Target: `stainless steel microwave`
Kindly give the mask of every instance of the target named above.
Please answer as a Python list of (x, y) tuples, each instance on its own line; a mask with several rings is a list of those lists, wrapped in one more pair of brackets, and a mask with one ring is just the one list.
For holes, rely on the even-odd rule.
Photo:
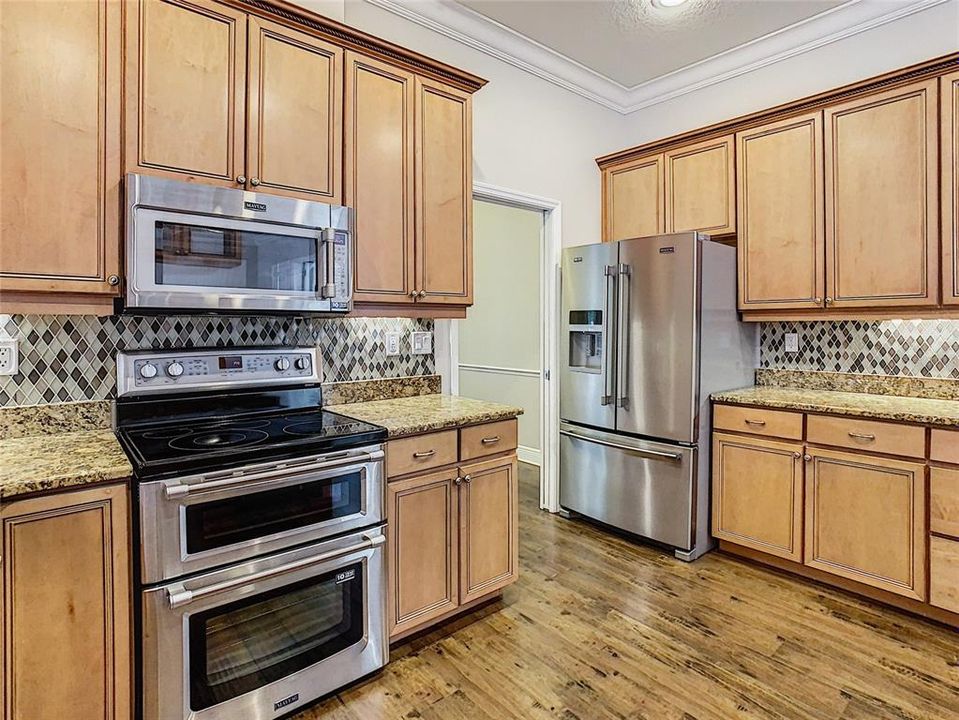
[(126, 309), (150, 311), (170, 310), (212, 312), (345, 313), (352, 309), (352, 212), (349, 208), (298, 199), (133, 174), (126, 177)]

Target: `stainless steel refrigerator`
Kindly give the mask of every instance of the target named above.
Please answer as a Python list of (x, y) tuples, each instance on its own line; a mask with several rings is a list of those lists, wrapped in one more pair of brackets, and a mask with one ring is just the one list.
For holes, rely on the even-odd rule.
[(739, 322), (736, 307), (736, 255), (734, 247), (719, 244), (698, 233), (680, 233), (568, 248), (563, 255), (560, 403), (560, 503), (563, 508), (674, 548), (677, 556), (691, 561), (712, 547), (709, 526), (709, 463), (710, 393), (751, 384), (758, 353), (754, 326)]

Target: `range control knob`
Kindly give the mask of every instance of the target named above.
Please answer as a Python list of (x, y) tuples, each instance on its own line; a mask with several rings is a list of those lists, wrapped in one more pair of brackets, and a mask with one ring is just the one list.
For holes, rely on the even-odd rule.
[(281, 357), (275, 361), (275, 367), (277, 371), (287, 371), (290, 367), (290, 363), (289, 359), (285, 357)]
[(139, 369), (139, 374), (142, 378), (147, 379), (154, 378), (157, 374), (157, 368), (154, 364), (150, 363), (146, 363), (141, 365)]
[(300, 356), (295, 359), (294, 364), (295, 368), (299, 370), (305, 370), (309, 368), (310, 364), (309, 359), (305, 356)]
[(180, 377), (184, 373), (184, 368), (182, 364), (178, 362), (174, 361), (166, 367), (166, 373), (169, 377), (174, 378)]

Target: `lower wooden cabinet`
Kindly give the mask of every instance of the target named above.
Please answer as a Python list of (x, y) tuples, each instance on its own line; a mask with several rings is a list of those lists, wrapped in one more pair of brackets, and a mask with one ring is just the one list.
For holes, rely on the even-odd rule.
[(130, 572), (127, 486), (113, 485), (10, 502), (1, 509), (3, 558), (2, 635), (3, 717), (8, 720), (30, 720), (34, 718), (82, 718), (86, 720), (123, 720), (132, 717), (131, 695)]
[(816, 449), (809, 451), (810, 458), (806, 472), (806, 528), (805, 565), (920, 601), (927, 597), (926, 577), (927, 536), (926, 521), (926, 476), (924, 464)]
[(930, 540), (930, 571), (931, 575), (930, 590), (930, 603), (935, 606), (959, 614), (959, 541), (933, 536)]
[(789, 443), (717, 433), (713, 437), (713, 534), (718, 538), (797, 562), (802, 562), (803, 502), (803, 445), (796, 443)]

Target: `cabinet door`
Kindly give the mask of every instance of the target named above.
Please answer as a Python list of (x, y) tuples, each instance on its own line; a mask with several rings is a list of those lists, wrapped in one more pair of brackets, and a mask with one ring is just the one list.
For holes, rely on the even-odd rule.
[(449, 470), (389, 483), (387, 487), (390, 594), (389, 604), (391, 636), (412, 628), (455, 609), (459, 603), (457, 584), (457, 536), (456, 471)]
[(339, 204), (341, 196), (342, 123), (343, 93), (342, 84), (343, 50), (306, 34), (252, 16), (249, 20), (249, 83), (246, 172), (250, 187), (270, 193)]
[(3, 667), (3, 717), (12, 720), (32, 718), (82, 718), (90, 720), (123, 720), (132, 717), (130, 607), (131, 594), (127, 487), (115, 485), (7, 503), (2, 512), (2, 536), (4, 590), (2, 595)]
[(515, 455), (495, 460), (465, 465), (459, 469), (463, 479), (459, 495), (459, 515), (460, 603), (466, 603), (514, 582), (518, 575), (518, 493), (517, 464)]
[(126, 163), (128, 172), (164, 174), (179, 180), (198, 180), (208, 184), (235, 186), (244, 174), (246, 51), (246, 14), (233, 7), (205, 0), (138, 0), (129, 4), (126, 26)]
[(415, 110), (416, 222), (416, 272), (418, 301), (467, 305), (472, 304), (472, 174), (471, 99), (468, 93), (417, 77)]
[(938, 125), (937, 80), (933, 79), (826, 108), (825, 118), (826, 264), (828, 295), (827, 304), (833, 307), (908, 306), (937, 305), (939, 277), (938, 226)]
[(943, 259), (943, 304), (955, 305), (959, 303), (959, 72), (954, 72), (941, 78), (940, 95), (941, 100), (942, 180), (942, 237)]
[(345, 203), (355, 210), (354, 235), (354, 301), (411, 303), (414, 289), (414, 198), (414, 78), (412, 74), (354, 53), (347, 53), (345, 141)]
[(802, 562), (803, 498), (803, 448), (802, 444), (774, 442), (758, 438), (714, 433), (713, 438), (713, 535), (718, 538), (797, 562)]
[(715, 235), (730, 234), (736, 232), (735, 180), (734, 141), (730, 135), (679, 148), (665, 153), (666, 223), (665, 232), (701, 231)]
[(0, 65), (3, 77), (0, 105), (0, 188), (0, 288), (5, 291), (39, 291), (116, 294), (117, 286), (107, 280), (119, 272), (120, 97), (121, 5), (112, 1), (36, 0), (0, 3)]
[(662, 154), (635, 160), (620, 166), (606, 169), (603, 174), (603, 194), (604, 216), (603, 241), (612, 241), (665, 233), (665, 192), (664, 159)]
[(806, 468), (806, 526), (805, 565), (911, 598), (926, 600), (926, 473), (924, 465), (875, 457), (820, 450), (810, 450), (811, 459)]
[(822, 115), (819, 111), (762, 126), (737, 134), (737, 166), (739, 309), (744, 310), (814, 308), (823, 306), (825, 283), (824, 263), (825, 257)]

